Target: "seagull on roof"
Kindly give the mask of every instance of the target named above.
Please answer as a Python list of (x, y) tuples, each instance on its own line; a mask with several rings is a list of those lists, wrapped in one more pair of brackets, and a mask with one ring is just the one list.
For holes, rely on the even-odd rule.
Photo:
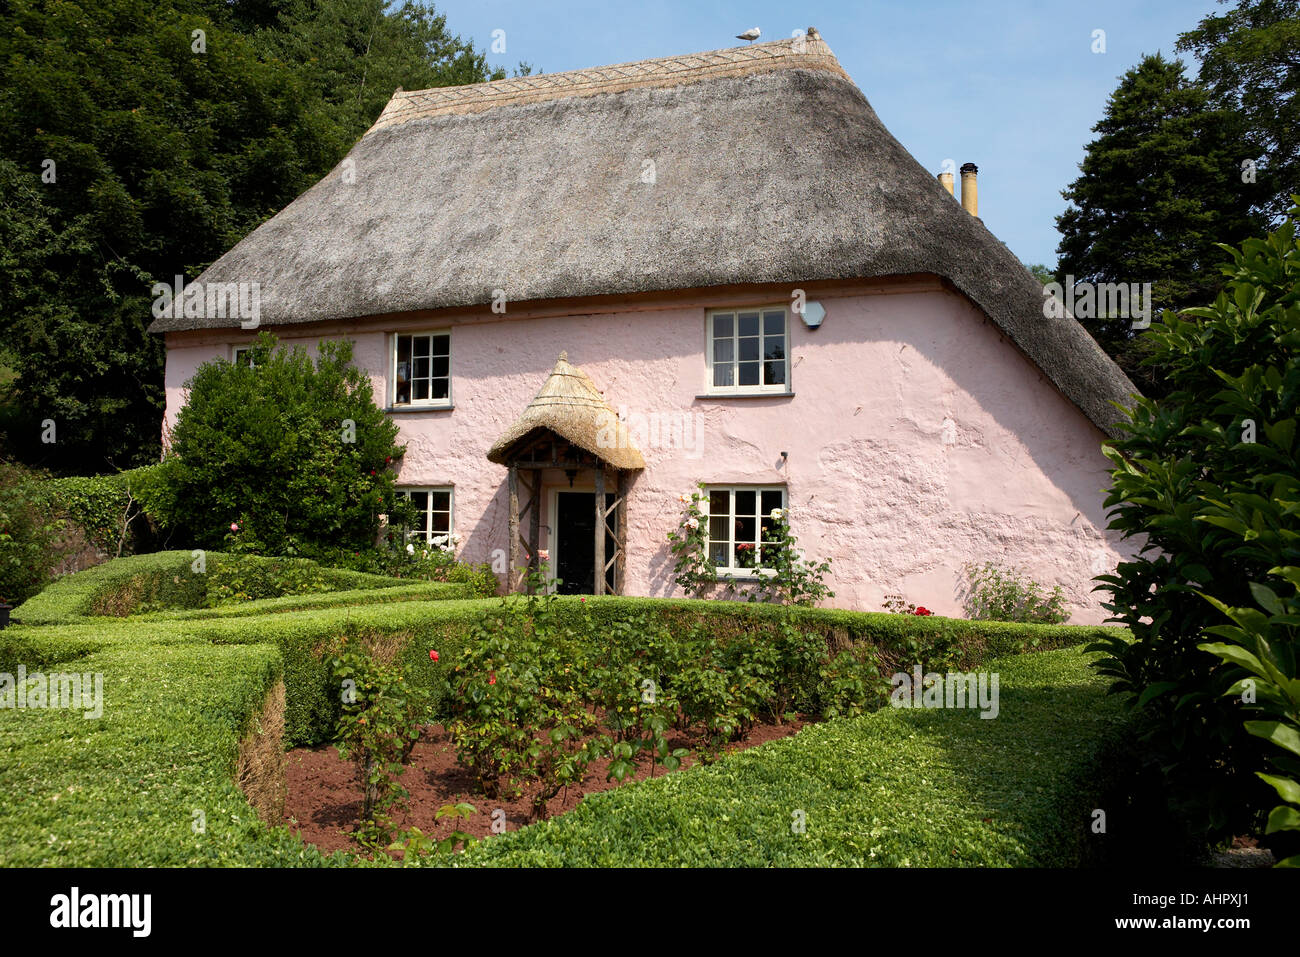
[(736, 36), (736, 38), (752, 42), (758, 39), (761, 34), (761, 30), (757, 27), (754, 27)]

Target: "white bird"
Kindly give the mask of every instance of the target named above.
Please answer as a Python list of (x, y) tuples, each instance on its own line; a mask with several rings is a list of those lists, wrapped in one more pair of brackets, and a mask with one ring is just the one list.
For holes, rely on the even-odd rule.
[(736, 39), (742, 39), (751, 42), (758, 39), (761, 34), (761, 31), (757, 26), (746, 31), (741, 34), (737, 35)]

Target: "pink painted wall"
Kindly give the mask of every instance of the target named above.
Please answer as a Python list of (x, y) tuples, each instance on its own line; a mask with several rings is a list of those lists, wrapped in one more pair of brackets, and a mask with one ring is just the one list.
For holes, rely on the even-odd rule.
[[(961, 564), (989, 560), (1018, 567), (1046, 586), (1063, 585), (1075, 623), (1098, 623), (1105, 617), (1088, 580), (1129, 554), (1104, 528), (1103, 495), (1107, 464), (1099, 449), (1104, 436), (964, 298), (949, 292), (930, 291), (821, 299), (828, 315), (816, 331), (793, 319), (790, 339), (792, 398), (696, 399), (706, 386), (704, 308), (678, 307), (610, 314), (489, 321), (452, 321), (452, 411), (395, 414), (408, 447), (398, 480), (403, 485), (454, 485), (456, 530), (464, 536), (461, 557), (480, 562), (507, 546), (506, 469), (487, 463), (485, 452), (534, 396), (561, 351), (591, 376), (612, 406), (634, 413), (699, 413), (702, 432), (698, 449), (641, 447), (648, 467), (636, 477), (630, 494), (626, 592), (633, 595), (675, 596), (666, 537), (680, 519), (678, 496), (696, 484), (787, 484), (793, 530), (809, 557), (832, 559), (833, 606), (879, 611), (883, 595), (896, 592), (940, 614), (960, 616)], [(228, 354), (228, 344), (188, 345), (170, 336), (166, 376), (168, 424), (184, 401), (183, 385), (202, 361)], [(356, 362), (371, 372), (377, 396), (386, 395), (385, 333), (353, 333)], [(548, 475), (549, 486), (568, 488), (566, 478)], [(317, 337), (285, 338), (283, 343), (314, 344)], [(229, 342), (246, 338), (232, 329)]]

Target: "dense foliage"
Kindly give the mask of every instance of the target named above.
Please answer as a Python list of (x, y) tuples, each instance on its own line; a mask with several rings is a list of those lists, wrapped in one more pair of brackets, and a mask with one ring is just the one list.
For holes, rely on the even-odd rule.
[(1069, 617), (1062, 588), (1057, 584), (1049, 593), (1037, 582), (1012, 570), (990, 562), (979, 564), (967, 564), (964, 568), (966, 579), (963, 599), (966, 613), (971, 619), (1052, 624), (1063, 624)]
[[(1296, 541), (1298, 456), (1296, 408), (1300, 398), (1300, 245), (1295, 237), (1299, 207), (1288, 224), (1263, 239), (1246, 240), (1223, 269), (1227, 286), (1210, 307), (1191, 309), (1154, 326), (1149, 334), (1170, 377), (1170, 394), (1161, 400), (1141, 399), (1131, 412), (1125, 435), (1108, 452), (1115, 466), (1107, 502), (1113, 527), (1143, 547), (1139, 556), (1101, 579), (1110, 595), (1107, 606), (1135, 640), (1103, 642), (1111, 654), (1103, 669), (1152, 723), (1147, 740), (1164, 776), (1171, 802), (1195, 837), (1216, 840), (1253, 830), (1275, 795), (1254, 775), (1278, 761), (1266, 742), (1249, 734), (1242, 720), (1294, 720), (1293, 706), (1257, 688), (1258, 701), (1247, 701), (1238, 683), (1249, 676), (1242, 651), (1269, 665), (1268, 682), (1296, 681), (1294, 625), (1282, 615), (1282, 602), (1263, 586), (1300, 563)], [(1215, 606), (1247, 610), (1262, 604), (1263, 615), (1236, 614), (1238, 629), (1233, 631)], [(1209, 638), (1228, 637), (1239, 651), (1228, 654)], [(1203, 649), (1213, 643), (1218, 657)]]
[[(1241, 161), (1258, 153), (1237, 113), (1214, 103), (1209, 91), (1186, 77), (1182, 61), (1167, 61), (1157, 53), (1126, 72), (1108, 102), (1104, 116), (1093, 128), (1098, 137), (1089, 144), (1077, 178), (1062, 194), (1071, 204), (1056, 220), (1062, 238), (1058, 249), (1057, 282), (1151, 284), (1151, 319), (1165, 309), (1178, 309), (1211, 301), (1219, 287), (1217, 242), (1237, 243), (1260, 230), (1264, 221), (1252, 213), (1260, 187), (1242, 182)], [(1146, 395), (1164, 393), (1163, 369), (1157, 364), (1141, 364), (1148, 344), (1141, 329), (1133, 329), (1133, 308), (1127, 316), (1077, 317)]]
[(172, 436), (172, 456), (165, 461), (166, 482), (175, 503), (165, 521), (172, 527), (184, 529), (195, 545), (261, 554), (290, 555), (314, 548), (363, 550), (373, 547), (380, 533), (380, 515), (402, 516), (404, 504), (395, 490), (392, 464), (405, 450), (395, 444), (399, 428), (375, 403), (369, 377), (351, 364), (351, 342), (322, 341), (314, 363), (304, 349), (275, 348), (275, 338), (264, 332), (252, 346), (249, 364), (214, 360), (201, 366), (189, 383), (189, 400), (180, 412)]
[(62, 554), (60, 539), (65, 523), (45, 508), (38, 494), (39, 477), (20, 467), (0, 463), (0, 604), (17, 604), (40, 591), (48, 582), (52, 571)]
[[(504, 77), (426, 5), (375, 0), (11, 0), (0, 7), (0, 298), (0, 363), (13, 363), (19, 376), (0, 396), (0, 429), (14, 455), (61, 472), (109, 472), (158, 460), (160, 448), (163, 344), (149, 333), (151, 286), (181, 274), (188, 280), (331, 169), (371, 123), (395, 88), (418, 89)], [(56, 424), (56, 442), (42, 441), (46, 419)]]
[(1212, 90), (1218, 102), (1243, 118), (1249, 140), (1257, 144), (1262, 152), (1256, 158), (1268, 176), (1260, 178), (1255, 203), (1279, 220), (1291, 205), (1290, 195), (1300, 192), (1300, 0), (1240, 0), (1230, 9), (1206, 15), (1194, 29), (1179, 36), (1178, 49), (1193, 53), (1201, 63), (1197, 79)]

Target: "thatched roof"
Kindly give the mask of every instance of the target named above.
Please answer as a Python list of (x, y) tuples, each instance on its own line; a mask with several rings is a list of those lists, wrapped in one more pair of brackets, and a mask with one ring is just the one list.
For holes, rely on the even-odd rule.
[[(1125, 401), (1136, 389), (1075, 320), (1043, 318), (1041, 287), (1007, 248), (973, 217), (889, 134), (820, 37), (810, 37), (595, 69), (397, 95), (337, 169), (253, 232), (198, 278), (203, 282), (261, 282), (261, 323), (279, 325), (489, 303), (499, 287), (512, 302), (727, 285), (938, 274), (967, 296), (1095, 423), (1108, 430), (1120, 417), (1109, 401)], [(152, 331), (236, 327), (237, 319), (161, 318)], [(654, 162), (654, 182), (644, 182), (645, 160)]]
[(646, 468), (644, 458), (632, 442), (625, 426), (587, 374), (567, 361), (567, 353), (561, 353), (553, 369), (537, 394), (514, 424), (503, 433), (487, 454), (489, 460), (498, 464), (507, 464), (513, 450), (530, 437), (549, 431), (618, 469), (637, 470)]

